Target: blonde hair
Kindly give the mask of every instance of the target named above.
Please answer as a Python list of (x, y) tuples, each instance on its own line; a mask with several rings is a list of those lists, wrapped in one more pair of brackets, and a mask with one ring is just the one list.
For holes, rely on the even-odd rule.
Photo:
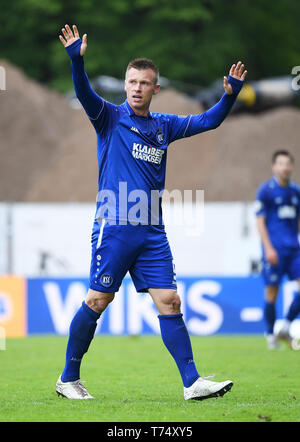
[(154, 79), (154, 83), (156, 84), (158, 83), (159, 75), (159, 70), (158, 68), (152, 60), (145, 58), (137, 58), (130, 61), (127, 67), (126, 72), (126, 74), (128, 70), (132, 68), (139, 70), (143, 70), (150, 69), (154, 72), (155, 76)]

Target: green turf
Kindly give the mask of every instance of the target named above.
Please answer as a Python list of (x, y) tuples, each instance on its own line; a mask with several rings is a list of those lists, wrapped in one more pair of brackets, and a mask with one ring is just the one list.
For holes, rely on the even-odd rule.
[(82, 365), (81, 378), (95, 399), (88, 401), (72, 401), (58, 397), (55, 392), (55, 383), (63, 367), (67, 338), (54, 336), (36, 336), (19, 339), (7, 339), (5, 351), (0, 351), (0, 421), (52, 421), (153, 422), (219, 422), (253, 422), (260, 421), (300, 422), (300, 379), (299, 374), (300, 352), (292, 351), (285, 347), (281, 350), (267, 351), (264, 337), (218, 336), (192, 337), (194, 355), (199, 371), (203, 376), (215, 373), (215, 380), (233, 379), (234, 383), (233, 390), (222, 398), (210, 399), (200, 402), (183, 400), (183, 390), (180, 377), (174, 362), (158, 336), (128, 337), (117, 337), (99, 336), (94, 339)]

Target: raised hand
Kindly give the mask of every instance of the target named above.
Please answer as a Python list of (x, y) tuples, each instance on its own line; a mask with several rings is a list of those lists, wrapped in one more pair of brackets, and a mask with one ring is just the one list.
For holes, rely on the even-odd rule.
[[(244, 70), (244, 65), (240, 60), (237, 64), (233, 64), (230, 69), (229, 74), (230, 76), (239, 80), (244, 81), (247, 74), (247, 70)], [(224, 76), (223, 84), (225, 92), (229, 95), (233, 93), (232, 87), (228, 82), (228, 77)]]
[[(78, 30), (76, 26), (77, 25), (72, 25), (73, 31), (72, 30), (68, 24), (67, 23), (63, 29), (62, 27), (62, 32), (63, 36), (59, 34), (59, 38), (63, 45), (66, 47), (70, 45), (80, 38)], [(83, 34), (82, 42), (80, 50), (80, 55), (83, 56), (87, 48), (87, 34)]]

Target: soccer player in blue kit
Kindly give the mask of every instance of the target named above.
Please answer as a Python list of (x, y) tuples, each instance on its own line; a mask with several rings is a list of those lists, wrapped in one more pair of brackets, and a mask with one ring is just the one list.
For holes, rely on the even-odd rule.
[(300, 247), (298, 238), (299, 230), (300, 204), (300, 187), (290, 179), (294, 161), (293, 156), (286, 150), (275, 151), (272, 157), (272, 167), (273, 177), (259, 186), (256, 197), (256, 208), (257, 226), (262, 245), (262, 274), (265, 286), (265, 294), (264, 315), (267, 328), (266, 330), (267, 348), (272, 349), (279, 348), (279, 339), (286, 341), (292, 349), (298, 349), (297, 341), (290, 336), (290, 325), (300, 312), (300, 298), (299, 293), (295, 296), (290, 306), (281, 328), (277, 335), (273, 332), (276, 319), (276, 311), (275, 304), (282, 278), (286, 275), (292, 280), (297, 280), (300, 285)]
[(83, 356), (87, 351), (94, 334), (99, 317), (113, 299), (128, 271), (138, 292), (148, 292), (157, 308), (162, 340), (176, 362), (183, 384), (184, 399), (202, 400), (211, 397), (223, 396), (233, 385), (233, 381), (213, 382), (200, 376), (195, 364), (190, 340), (180, 308), (180, 298), (176, 290), (176, 276), (174, 271), (172, 255), (163, 224), (161, 208), (161, 197), (165, 181), (167, 147), (172, 141), (217, 128), (229, 113), (242, 87), (247, 72), (241, 62), (232, 65), (229, 76), (224, 78), (224, 95), (216, 105), (202, 114), (185, 116), (149, 112), (152, 97), (159, 92), (158, 69), (152, 61), (144, 58), (132, 60), (127, 67), (125, 78), (126, 101), (119, 106), (103, 100), (90, 86), (84, 66), (83, 56), (87, 47), (87, 34), (81, 40), (76, 26), (65, 25), (59, 37), (71, 60), (72, 77), (76, 94), (97, 134), (97, 156), (99, 168), (97, 205), (92, 235), (92, 252), (89, 289), (85, 300), (71, 322), (67, 347), (65, 367), (56, 384), (56, 393), (70, 399), (88, 399), (92, 397), (80, 380), (80, 365)]

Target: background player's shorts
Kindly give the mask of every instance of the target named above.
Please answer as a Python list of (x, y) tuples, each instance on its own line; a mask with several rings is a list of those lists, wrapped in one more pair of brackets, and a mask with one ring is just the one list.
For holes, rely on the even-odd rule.
[(271, 266), (263, 255), (262, 262), (262, 274), (265, 285), (277, 286), (281, 283), (283, 276), (287, 275), (290, 280), (300, 279), (300, 248), (295, 248), (293, 249), (288, 249), (276, 250), (278, 255), (279, 261), (277, 266)]
[(173, 264), (173, 258), (165, 231), (164, 226), (143, 225), (139, 224), (116, 225), (110, 224), (107, 220), (103, 219), (94, 223), (92, 235), (92, 253), (90, 273), (90, 288), (102, 292), (117, 292), (127, 272), (129, 272), (136, 289), (139, 292), (147, 292), (149, 288), (157, 288), (176, 289), (176, 276)]

